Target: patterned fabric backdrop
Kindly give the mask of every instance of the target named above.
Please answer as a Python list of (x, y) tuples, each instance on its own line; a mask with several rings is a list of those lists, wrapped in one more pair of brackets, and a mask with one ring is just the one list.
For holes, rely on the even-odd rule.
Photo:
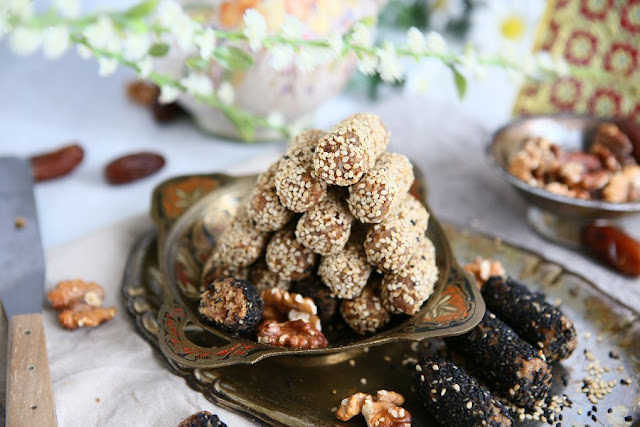
[[(581, 68), (585, 75), (580, 74), (576, 77), (565, 77), (546, 83), (527, 82), (522, 86), (514, 107), (514, 115), (570, 111), (606, 117), (617, 115), (629, 115), (640, 124), (640, 66), (639, 61), (640, 39), (640, 0), (548, 0), (547, 8), (538, 28), (534, 51), (548, 51), (553, 55), (562, 55), (571, 66)], [(586, 73), (588, 68), (595, 72)]]

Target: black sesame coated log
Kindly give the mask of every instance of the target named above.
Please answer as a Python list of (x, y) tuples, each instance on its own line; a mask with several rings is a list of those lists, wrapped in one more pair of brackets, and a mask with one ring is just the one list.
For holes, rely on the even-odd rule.
[(421, 359), (414, 369), (414, 385), (420, 399), (428, 411), (442, 426), (511, 426), (513, 421), (506, 408), (487, 390), (478, 383), (475, 379), (454, 363), (440, 357), (437, 356)]
[(219, 417), (207, 411), (203, 411), (194, 414), (183, 420), (177, 427), (228, 427), (224, 422), (220, 421)]
[(251, 331), (262, 317), (263, 309), (263, 302), (254, 286), (248, 281), (228, 277), (215, 280), (200, 297), (199, 313), (208, 321), (221, 328), (231, 332), (244, 332)]
[(542, 354), (521, 338), (508, 326), (487, 309), (481, 322), (470, 332), (459, 336), (448, 338), (447, 343), (466, 357), (470, 366), (477, 367), (477, 374), (483, 377), (492, 391), (505, 397), (515, 404), (527, 408), (534, 407), (536, 403), (545, 398), (549, 391), (551, 380), (551, 371)]
[(519, 336), (535, 347), (541, 348), (548, 361), (555, 361), (567, 359), (577, 346), (577, 335), (573, 324), (559, 308), (547, 302), (542, 294), (530, 291), (527, 287), (510, 278), (496, 276), (489, 279), (482, 288), (482, 294), (487, 306), (502, 320), (515, 330)]

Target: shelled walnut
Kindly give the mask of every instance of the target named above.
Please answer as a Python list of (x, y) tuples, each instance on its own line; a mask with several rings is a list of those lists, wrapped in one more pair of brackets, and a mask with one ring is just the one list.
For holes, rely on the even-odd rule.
[(477, 285), (481, 288), (490, 277), (497, 276), (505, 276), (506, 272), (500, 261), (495, 260), (488, 258), (477, 257), (473, 262), (463, 266), (464, 270), (473, 275), (476, 281)]
[(404, 403), (404, 397), (400, 394), (392, 391), (378, 390), (376, 397), (360, 392), (342, 400), (341, 404), (336, 413), (336, 417), (342, 421), (346, 421), (361, 413), (364, 417), (368, 427), (407, 427), (411, 426), (412, 418), (410, 413), (400, 406)]
[(266, 320), (259, 325), (257, 331), (258, 342), (276, 346), (306, 349), (327, 347), (328, 343), (322, 332), (316, 329), (309, 323), (302, 320), (293, 320), (280, 323), (276, 320)]
[(105, 294), (103, 288), (98, 284), (91, 282), (86, 282), (80, 279), (64, 281), (59, 282), (56, 288), (48, 292), (47, 296), (53, 308), (59, 311), (58, 319), (65, 328), (73, 330), (82, 327), (94, 327), (114, 318), (118, 310), (114, 307), (102, 307)]

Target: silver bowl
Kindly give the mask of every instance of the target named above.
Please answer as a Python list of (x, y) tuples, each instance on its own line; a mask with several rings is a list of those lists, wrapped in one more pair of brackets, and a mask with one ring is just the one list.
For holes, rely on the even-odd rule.
[(572, 246), (578, 246), (580, 242), (580, 231), (584, 225), (596, 222), (611, 222), (640, 213), (640, 202), (614, 203), (597, 200), (585, 200), (559, 195), (529, 184), (515, 177), (508, 171), (511, 158), (519, 151), (525, 138), (538, 136), (545, 137), (566, 150), (581, 150), (588, 151), (593, 140), (593, 136), (598, 126), (608, 121), (597, 117), (564, 113), (559, 114), (535, 116), (519, 118), (500, 128), (493, 134), (491, 142), (486, 149), (490, 163), (504, 179), (514, 187), (517, 191), (530, 205), (527, 215), (528, 221), (535, 230), (547, 238)]

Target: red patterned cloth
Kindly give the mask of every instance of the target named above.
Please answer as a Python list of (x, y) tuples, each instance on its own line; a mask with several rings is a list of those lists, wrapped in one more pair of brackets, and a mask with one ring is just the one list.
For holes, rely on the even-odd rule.
[(546, 11), (539, 26), (534, 51), (547, 51), (554, 56), (562, 56), (576, 72), (570, 77), (562, 77), (550, 82), (526, 82), (521, 89), (514, 107), (514, 115), (569, 111), (607, 117), (618, 115), (629, 115), (640, 124), (640, 0), (549, 0)]

